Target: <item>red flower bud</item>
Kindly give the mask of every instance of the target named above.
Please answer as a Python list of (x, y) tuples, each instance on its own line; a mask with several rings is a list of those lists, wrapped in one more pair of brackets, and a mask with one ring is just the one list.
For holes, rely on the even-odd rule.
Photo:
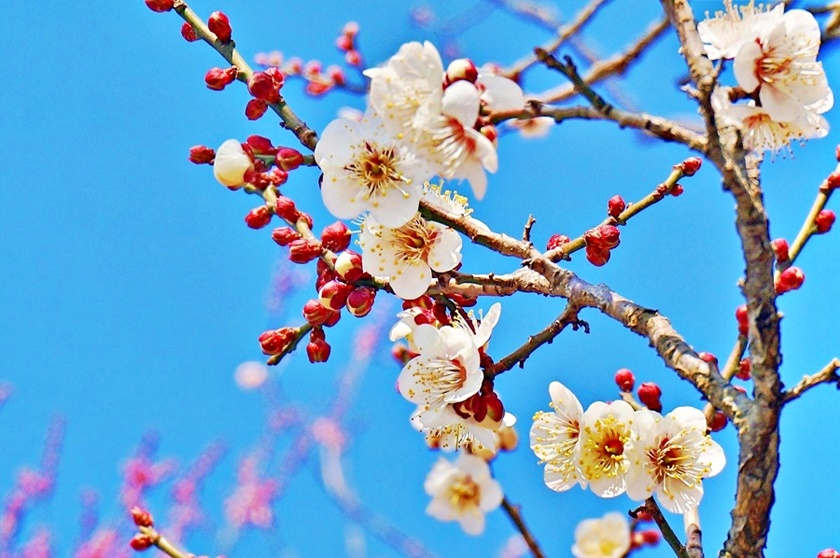
[(698, 357), (702, 360), (708, 363), (714, 363), (716, 366), (718, 363), (718, 359), (714, 354), (707, 352), (698, 352)]
[(151, 527), (155, 524), (153, 518), (149, 512), (138, 507), (139, 506), (134, 506), (130, 511), (133, 520), (136, 526), (141, 527)]
[(336, 40), (335, 46), (341, 51), (345, 52), (353, 48), (353, 38), (345, 34), (341, 34)]
[(171, 11), (174, 5), (174, 0), (145, 0), (145, 3), (152, 11), (161, 13), (162, 12)]
[(708, 425), (711, 432), (717, 432), (723, 429), (727, 424), (728, 420), (726, 416), (720, 411), (715, 411), (714, 415)]
[(309, 214), (302, 212), (300, 212), (298, 216), (298, 220), (303, 220), (307, 225), (310, 230), (312, 229), (314, 222), (313, 223), (313, 218)]
[(608, 262), (610, 258), (610, 254), (609, 250), (604, 250), (590, 246), (586, 246), (586, 257), (588, 261), (594, 265), (599, 267), (604, 265)]
[[(827, 186), (829, 190), (833, 189), (840, 188), (840, 171), (833, 171), (826, 179)], [(840, 160), (840, 157), (837, 158)], [(837, 147), (840, 148), (840, 146)]]
[(635, 379), (634, 375), (630, 369), (622, 368), (617, 371), (614, 378), (616, 383), (621, 391), (631, 393), (634, 387)]
[(817, 233), (822, 234), (827, 233), (832, 227), (836, 219), (835, 211), (830, 210), (821, 210), (815, 218), (814, 222)]
[(548, 239), (546, 249), (548, 250), (552, 250), (570, 242), (569, 237), (559, 234), (554, 234)]
[(355, 67), (360, 67), (362, 64), (362, 59), (361, 55), (359, 51), (354, 49), (350, 49), (345, 54), (345, 62), (349, 65)]
[(326, 227), (321, 231), (321, 240), (325, 248), (329, 249), (335, 252), (339, 252), (346, 249), (350, 243), (350, 233), (348, 228), (342, 221), (338, 221)]
[(265, 72), (254, 72), (248, 80), (248, 89), (252, 96), (269, 104), (277, 103), (280, 99), (279, 89), (283, 84), (277, 82), (272, 76)]
[(251, 99), (246, 105), (245, 110), (245, 114), (248, 119), (253, 121), (258, 119), (264, 115), (268, 107), (267, 103), (261, 100), (257, 99)]
[(498, 132), (495, 126), (491, 124), (488, 124), (481, 127), (479, 132), (492, 142), (494, 146), (498, 144), (497, 140), (498, 138)]
[(701, 168), (702, 162), (701, 158), (695, 157), (690, 157), (683, 161), (680, 165), (683, 175), (688, 176), (693, 176)]
[(674, 197), (678, 197), (684, 193), (684, 188), (679, 184), (675, 184), (671, 189), (669, 193)]
[(258, 339), (263, 353), (267, 355), (273, 355), (282, 353), (297, 336), (297, 330), (290, 327), (285, 327), (275, 330), (269, 330), (262, 333)]
[(347, 282), (354, 282), (361, 278), (364, 273), (363, 268), (361, 255), (351, 250), (346, 250), (337, 257), (335, 264), (335, 271), (338, 277)]
[(639, 532), (642, 536), (644, 543), (648, 545), (655, 545), (659, 543), (661, 537), (659, 531), (654, 529), (650, 529)]
[(331, 352), (331, 347), (324, 339), (315, 339), (314, 341), (310, 341), (307, 345), (306, 350), (308, 358), (311, 363), (327, 362)]
[(303, 308), (303, 315), (307, 322), (313, 326), (321, 326), (333, 312), (333, 311), (323, 306), (318, 300), (312, 299), (306, 302)]
[(272, 231), (272, 238), (279, 246), (286, 246), (296, 240), (301, 239), (301, 235), (296, 231), (288, 227), (278, 227)]
[(277, 150), (275, 164), (278, 167), (286, 171), (290, 171), (299, 167), (304, 161), (303, 155), (298, 151), (289, 147), (281, 147)]
[[(816, 558), (840, 558), (840, 552), (832, 548), (828, 548), (823, 550), (818, 553)], [(840, 153), (838, 153), (838, 159), (840, 159)], [(837, 150), (840, 151), (840, 146)]]
[(348, 297), (346, 303), (347, 310), (356, 317), (362, 317), (370, 313), (372, 309), (375, 300), (376, 290), (368, 287), (358, 287), (351, 292)]
[(346, 83), (346, 77), (343, 71), (338, 65), (332, 65), (327, 68), (327, 74), (334, 84), (341, 86)]
[(618, 218), (621, 213), (626, 209), (626, 203), (620, 195), (615, 195), (608, 200), (608, 215), (614, 218)]
[(785, 262), (789, 260), (789, 246), (786, 240), (781, 238), (771, 241), (771, 247), (774, 252), (777, 261), (781, 262)]
[(599, 227), (601, 236), (602, 247), (609, 250), (617, 247), (620, 243), (620, 232), (618, 228), (612, 225), (603, 225)]
[(289, 245), (289, 260), (295, 263), (307, 263), (317, 258), (321, 255), (322, 251), (321, 243), (313, 239), (302, 239), (292, 241)]
[(272, 216), (271, 210), (266, 206), (260, 206), (253, 209), (245, 216), (245, 221), (248, 227), (255, 229), (259, 229), (264, 227), (270, 223)]
[(445, 76), (444, 85), (447, 86), (457, 81), (464, 80), (474, 84), (477, 80), (478, 76), (478, 70), (473, 62), (470, 59), (464, 58), (454, 60), (448, 65)]
[(278, 196), (275, 205), (275, 214), (279, 217), (291, 223), (296, 223), (300, 215), (293, 200), (284, 196)]
[(735, 315), (738, 324), (738, 328), (739, 334), (743, 335), (747, 335), (748, 329), (748, 312), (747, 307), (745, 304), (736, 308)]
[(735, 375), (738, 378), (742, 380), (749, 380), (751, 376), (751, 359), (748, 357), (742, 359), (739, 363), (739, 368)]
[(212, 90), (222, 90), (236, 79), (237, 73), (238, 71), (236, 67), (232, 67), (225, 69), (216, 67), (208, 71), (205, 76), (205, 82), (207, 87)]
[(320, 303), (327, 308), (336, 311), (340, 310), (346, 303), (349, 295), (353, 291), (354, 287), (337, 280), (332, 280), (323, 285), (319, 290), (318, 294)]
[(275, 149), (270, 139), (259, 135), (251, 135), (246, 140), (247, 147), (250, 147), (253, 153), (262, 155), (274, 153)]
[(200, 39), (191, 24), (185, 22), (181, 28), (181, 34), (184, 39), (189, 42), (194, 42)]
[(781, 294), (793, 290), (799, 289), (804, 282), (805, 278), (804, 272), (799, 267), (792, 266), (781, 272), (775, 283), (775, 289), (777, 294)]
[(645, 382), (640, 385), (637, 391), (638, 399), (649, 409), (658, 412), (662, 411), (662, 405), (660, 400), (661, 394), (661, 390), (657, 384), (652, 382)]
[(136, 551), (144, 551), (154, 545), (150, 536), (140, 533), (134, 536), (130, 541), (129, 544), (132, 549)]
[(217, 11), (211, 14), (207, 22), (208, 27), (222, 43), (227, 43), (231, 40), (232, 30), (228, 17), (224, 13)]
[(279, 185), (285, 184), (288, 179), (288, 173), (280, 169), (276, 168), (272, 168), (271, 170), (263, 174), (263, 176), (267, 181), (276, 186), (281, 186)]
[(189, 158), (190, 161), (196, 164), (212, 164), (215, 157), (215, 150), (203, 145), (198, 145), (191, 148)]

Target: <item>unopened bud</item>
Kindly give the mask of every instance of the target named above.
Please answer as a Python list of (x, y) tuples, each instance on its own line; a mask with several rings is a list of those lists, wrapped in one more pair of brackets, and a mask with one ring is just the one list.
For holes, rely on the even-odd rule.
[(337, 257), (335, 264), (335, 271), (339, 278), (348, 282), (354, 282), (361, 278), (364, 273), (361, 255), (351, 250), (346, 250)]
[(313, 239), (306, 239), (303, 238), (293, 241), (289, 245), (289, 260), (295, 263), (307, 263), (317, 258), (321, 255), (322, 251), (321, 243)]
[(145, 3), (152, 11), (161, 13), (162, 12), (171, 11), (174, 5), (174, 0), (145, 0)]
[(189, 160), (196, 164), (211, 164), (215, 157), (215, 151), (207, 146), (202, 145), (198, 145), (190, 148)]
[(272, 216), (271, 210), (266, 206), (260, 206), (253, 209), (245, 216), (245, 221), (248, 227), (255, 229), (261, 229), (270, 223)]
[(254, 72), (249, 79), (247, 86), (249, 91), (254, 98), (258, 99), (270, 104), (277, 103), (280, 99), (279, 89), (282, 87), (282, 82), (278, 83), (277, 80), (266, 72)]
[(348, 228), (342, 221), (338, 221), (322, 229), (321, 235), (321, 241), (326, 248), (335, 252), (339, 252), (346, 249), (350, 243), (350, 233)]
[(326, 283), (320, 288), (318, 294), (320, 303), (327, 308), (336, 311), (340, 310), (346, 303), (349, 295), (353, 291), (354, 287), (340, 281), (334, 280)]
[(722, 412), (718, 410), (713, 415), (711, 419), (708, 424), (708, 426), (711, 432), (717, 432), (722, 430), (727, 426), (728, 420), (726, 416)]
[(684, 193), (684, 189), (680, 184), (676, 184), (670, 189), (669, 193), (674, 197), (678, 197)]
[(693, 176), (700, 168), (702, 164), (702, 160), (697, 157), (690, 157), (683, 161), (680, 165), (683, 175), (688, 176)]
[(718, 361), (717, 357), (713, 354), (709, 352), (699, 352), (698, 357), (705, 362), (710, 363), (714, 363), (717, 367)]
[(487, 124), (480, 128), (479, 132), (492, 142), (497, 147), (498, 132), (495, 126), (491, 124)]
[(552, 250), (570, 242), (570, 238), (568, 236), (560, 234), (554, 234), (548, 239), (546, 250)]
[[(827, 177), (826, 182), (827, 186), (829, 190), (834, 189), (840, 188), (840, 171), (834, 171)], [(838, 159), (840, 160), (840, 156)]]
[(300, 215), (293, 200), (284, 196), (278, 196), (275, 205), (275, 212), (277, 216), (291, 223), (296, 223)]
[(592, 264), (598, 267), (605, 265), (610, 260), (610, 254), (609, 250), (605, 250), (595, 247), (587, 246), (585, 251), (587, 260)]
[[(821, 551), (817, 554), (816, 558), (840, 558), (840, 552), (832, 548), (828, 548)], [(840, 159), (840, 153), (838, 154), (838, 159)], [(837, 149), (840, 152), (840, 148)]]
[(303, 316), (310, 325), (317, 326), (324, 324), (327, 319), (333, 312), (333, 311), (323, 306), (318, 300), (312, 299), (306, 302), (303, 308)]
[(298, 151), (289, 147), (281, 147), (277, 150), (275, 164), (278, 167), (286, 171), (291, 171), (299, 167), (304, 161), (303, 155)]
[(781, 272), (775, 283), (775, 289), (777, 294), (781, 294), (790, 291), (799, 289), (804, 282), (805, 278), (804, 272), (799, 267), (792, 266)]
[(209, 17), (207, 23), (208, 27), (222, 43), (227, 43), (231, 41), (232, 29), (228, 17), (223, 13), (219, 11), (215, 11)]
[(329, 358), (331, 351), (331, 346), (323, 339), (315, 339), (307, 344), (306, 350), (308, 358), (311, 363), (317, 363), (326, 362)]
[(350, 49), (345, 54), (345, 62), (349, 65), (353, 67), (360, 67), (362, 64), (362, 59), (361, 55), (359, 51), (355, 49)]
[(272, 238), (279, 246), (286, 246), (296, 240), (301, 239), (301, 235), (296, 231), (288, 227), (278, 227), (273, 230), (272, 234)]
[(640, 401), (649, 409), (653, 411), (660, 412), (662, 409), (662, 404), (660, 399), (662, 391), (657, 384), (652, 382), (645, 382), (640, 385), (637, 391), (637, 395)]
[(635, 378), (631, 370), (623, 368), (617, 371), (615, 375), (615, 381), (621, 391), (626, 392), (632, 392), (635, 384)]
[(130, 541), (129, 544), (132, 549), (136, 551), (144, 551), (150, 548), (153, 544), (152, 538), (148, 535), (140, 533), (134, 536)]
[(266, 102), (258, 99), (251, 99), (246, 105), (245, 109), (245, 113), (246, 117), (250, 120), (257, 120), (263, 116), (267, 110), (268, 106)]
[(141, 527), (151, 527), (155, 524), (152, 516), (148, 511), (144, 510), (137, 506), (134, 506), (130, 511), (133, 520), (136, 526)]
[(618, 218), (621, 213), (626, 209), (626, 203), (620, 195), (615, 195), (608, 200), (608, 215), (614, 218)]
[(499, 449), (506, 451), (513, 451), (518, 446), (518, 434), (513, 426), (502, 426), (497, 432), (499, 440)]
[(224, 68), (215, 67), (208, 71), (205, 76), (205, 81), (206, 85), (209, 89), (218, 91), (223, 90), (226, 86), (235, 81), (238, 71), (236, 67)]
[(749, 380), (751, 377), (751, 359), (748, 357), (742, 359), (739, 363), (739, 367), (735, 374), (736, 377), (742, 380)]
[(736, 308), (735, 315), (738, 326), (738, 330), (740, 335), (746, 336), (748, 332), (748, 313), (747, 306), (744, 304)]
[(273, 355), (282, 353), (297, 336), (297, 330), (290, 327), (284, 327), (274, 330), (269, 330), (262, 333), (258, 339), (263, 353), (267, 355)]
[(659, 531), (653, 529), (649, 529), (640, 532), (640, 533), (645, 544), (650, 545), (655, 545), (659, 543), (661, 537)]
[(375, 300), (376, 290), (368, 287), (358, 287), (351, 292), (347, 298), (346, 303), (347, 310), (356, 317), (362, 317), (370, 313), (372, 309)]
[(821, 210), (815, 218), (814, 221), (817, 233), (822, 234), (829, 232), (833, 225), (836, 219), (835, 211), (830, 210)]
[(194, 42), (200, 39), (199, 38), (195, 30), (191, 24), (185, 22), (181, 28), (181, 34), (184, 39), (189, 42)]
[(445, 85), (447, 86), (457, 81), (463, 80), (474, 84), (478, 78), (478, 70), (473, 62), (469, 59), (465, 58), (461, 58), (452, 61), (447, 67), (445, 79)]
[(785, 262), (789, 260), (789, 246), (787, 241), (783, 238), (779, 238), (774, 240), (770, 243), (775, 256), (776, 260), (780, 262)]
[(245, 182), (245, 174), (254, 170), (254, 164), (251, 158), (245, 151), (237, 140), (233, 139), (229, 139), (224, 142), (216, 151), (213, 165), (215, 178), (222, 184), (231, 189), (235, 189), (241, 187)]

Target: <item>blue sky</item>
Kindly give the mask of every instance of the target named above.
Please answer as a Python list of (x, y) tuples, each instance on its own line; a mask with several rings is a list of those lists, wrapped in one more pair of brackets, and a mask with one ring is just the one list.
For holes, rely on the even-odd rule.
[[(86, 487), (100, 492), (102, 523), (113, 524), (125, 517), (117, 498), (121, 465), (149, 429), (160, 432), (160, 455), (188, 464), (216, 439), (224, 439), (230, 450), (211, 474), (202, 498), (212, 523), (188, 540), (192, 552), (292, 556), (341, 555), (356, 531), (319, 487), (317, 451), (305, 462), (274, 509), (278, 523), (269, 533), (247, 532), (236, 541), (216, 534), (224, 499), (234, 488), (237, 461), (265, 443), (267, 418), (277, 406), (293, 404), (306, 419), (324, 414), (352, 354), (352, 337), (365, 322), (346, 318), (328, 335), (335, 354), (328, 365), (311, 366), (301, 354), (271, 372), (270, 388), (245, 393), (233, 383), (233, 370), (243, 361), (262, 358), (255, 338), (264, 330), (295, 322), (313, 287), (282, 297), (282, 308), (269, 308), (272, 282), (286, 254), (270, 240), (270, 229), (251, 231), (241, 221), (256, 200), (218, 186), (209, 168), (187, 163), (188, 147), (261, 133), (284, 145), (295, 145), (270, 116), (252, 124), (242, 115), (248, 92), (236, 85), (219, 94), (204, 87), (204, 72), (223, 61), (205, 45), (184, 43), (175, 14), (152, 14), (140, 0), (70, 9), (44, 0), (3, 5), (7, 54), (2, 60), (0, 170), (0, 379), (15, 386), (13, 395), (0, 409), (0, 495), (8, 494), (19, 466), (37, 464), (50, 418), (60, 413), (67, 423), (56, 493), (30, 513), (21, 537), (25, 540), (42, 524), (52, 529), (58, 556), (70, 555), (79, 538), (80, 495)], [(734, 308), (742, 302), (736, 283), (743, 271), (731, 197), (721, 191), (718, 177), (709, 165), (683, 183), (687, 192), (641, 215), (622, 231), (622, 243), (607, 266), (595, 269), (580, 256), (569, 265), (591, 283), (604, 282), (630, 299), (661, 310), (694, 347), (725, 357), (735, 338)], [(690, 153), (678, 146), (657, 144), (607, 123), (566, 122), (541, 141), (504, 136), (499, 149), (500, 165), (474, 215), (496, 229), (517, 236), (529, 213), (535, 215), (534, 239), (540, 244), (553, 233), (578, 234), (601, 221), (608, 197), (642, 198)], [(345, 423), (350, 435), (346, 476), (363, 503), (443, 557), (468, 544), (481, 555), (495, 555), (514, 530), (500, 511), (489, 516), (486, 534), (477, 540), (426, 516), (422, 481), (436, 458), (407, 424), (411, 408), (393, 389), (399, 371), (385, 343), (357, 383)], [(532, 413), (548, 406), (547, 384), (556, 378), (569, 386), (584, 403), (615, 397), (611, 376), (621, 366), (663, 386), (665, 408), (701, 404), (690, 386), (675, 380), (643, 340), (589, 311), (592, 333), (567, 332), (518, 369), (501, 376), (496, 386), (526, 439)], [(785, 409), (782, 419), (782, 464), (767, 556), (811, 555), (840, 541), (832, 507), (840, 495), (834, 464), (840, 427), (831, 410), (838, 392), (823, 386)], [(346, 21), (360, 22), (362, 51), (371, 65), (384, 60), (407, 41), (444, 38), (410, 23), (407, 7), (379, 0), (354, 4), (245, 2), (194, 2), (201, 16), (220, 8), (230, 16), (241, 51), (250, 59), (259, 51), (275, 50), (328, 64), (341, 62), (332, 42)], [(808, 277), (803, 288), (780, 299), (783, 321), (783, 379), (788, 386), (838, 356), (837, 284), (840, 250), (836, 232), (813, 240), (799, 262)], [(544, 487), (536, 460), (525, 444), (494, 462), (495, 473), (551, 557), (567, 555), (576, 521), (634, 507), (630, 499), (600, 500), (590, 492), (553, 493)], [(833, 169), (840, 124), (836, 109), (827, 115), (832, 132), (764, 165), (765, 195), (773, 236), (794, 237), (822, 178)], [(674, 83), (685, 73), (670, 33), (619, 84), (636, 109), (694, 122), (695, 109)], [(458, 35), (457, 47), (478, 62), (512, 63), (549, 33), (499, 12), (484, 13), (466, 3), (447, 8), (434, 4), (441, 17), (468, 12), (472, 26)], [(524, 295), (506, 301), (490, 353), (503, 356), (560, 313), (563, 302)], [(606, 56), (618, 50), (659, 16), (655, 3), (615, 3), (587, 29), (591, 46)], [(720, 476), (708, 481), (701, 513), (708, 553), (714, 553), (725, 535), (734, 485), (734, 436), (730, 428), (717, 436), (733, 461)], [(283, 91), (291, 105), (315, 129), (322, 130), (343, 104), (363, 108), (363, 98), (337, 92), (319, 100), (303, 96), (301, 82), (290, 81)], [(314, 216), (317, 230), (333, 221), (320, 206), (315, 171), (295, 172), (283, 190)], [(513, 271), (517, 264), (471, 247), (465, 250), (465, 271)], [(540, 70), (526, 77), (526, 91), (537, 91), (562, 83), (562, 77)], [(374, 316), (387, 329), (398, 305), (380, 296)], [(288, 436), (281, 436), (265, 470), (279, 471)], [(394, 552), (363, 531), (369, 556), (389, 556)], [(167, 485), (151, 494), (153, 512), (169, 507)], [(699, 2), (697, 12), (717, 9), (717, 2)], [(664, 546), (640, 556), (669, 556)], [(829, 61), (829, 82), (838, 86)]]

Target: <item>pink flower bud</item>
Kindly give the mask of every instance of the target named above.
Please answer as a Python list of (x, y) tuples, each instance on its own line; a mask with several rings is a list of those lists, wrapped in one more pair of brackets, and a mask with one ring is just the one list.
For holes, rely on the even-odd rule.
[(302, 165), (304, 161), (303, 155), (298, 151), (289, 147), (279, 147), (276, 154), (275, 165), (285, 171), (292, 171)]
[(372, 309), (375, 300), (376, 290), (368, 287), (358, 287), (351, 292), (347, 298), (346, 305), (347, 310), (356, 317), (362, 317), (368, 314)]
[(190, 161), (196, 164), (211, 164), (215, 157), (215, 150), (203, 145), (198, 145), (191, 148), (189, 158)]
[(275, 205), (275, 213), (281, 218), (289, 222), (294, 223), (298, 220), (300, 214), (296, 207), (294, 201), (287, 197), (283, 196), (278, 196)]
[(273, 230), (272, 234), (272, 238), (279, 246), (287, 246), (292, 242), (301, 239), (301, 235), (296, 231), (288, 227), (278, 227)]
[(266, 137), (258, 135), (252, 135), (247, 138), (245, 143), (249, 146), (254, 153), (262, 155), (274, 153), (275, 149), (270, 139)]
[(153, 544), (151, 537), (144, 534), (141, 533), (137, 534), (130, 540), (129, 545), (133, 550), (138, 551), (144, 551), (150, 548)]
[(341, 34), (336, 40), (335, 44), (338, 49), (343, 52), (347, 52), (353, 48), (353, 38), (345, 34)]
[(307, 344), (306, 350), (308, 358), (311, 363), (319, 363), (328, 361), (331, 351), (331, 346), (323, 339), (315, 339)]
[(739, 363), (739, 368), (735, 375), (738, 378), (742, 380), (749, 380), (751, 377), (751, 359), (748, 357), (742, 359)]
[(621, 391), (629, 393), (633, 391), (635, 380), (635, 378), (631, 370), (623, 368), (617, 371), (615, 375), (615, 381)]
[(205, 82), (207, 87), (212, 90), (222, 90), (236, 79), (237, 73), (236, 67), (232, 67), (224, 69), (216, 67), (208, 71), (205, 76)]
[(289, 245), (289, 260), (295, 263), (307, 263), (317, 258), (321, 255), (322, 249), (321, 243), (313, 239), (306, 239), (303, 238), (293, 241)]
[(775, 289), (777, 294), (781, 294), (792, 290), (796, 290), (800, 288), (804, 282), (805, 278), (804, 272), (799, 267), (792, 266), (782, 271), (775, 283)]
[(220, 11), (217, 11), (212, 13), (208, 19), (207, 24), (210, 31), (214, 33), (220, 42), (227, 43), (231, 41), (232, 29), (228, 17)]
[(194, 42), (200, 39), (199, 38), (195, 30), (191, 24), (185, 22), (181, 28), (181, 34), (184, 39), (189, 42)]
[(662, 409), (662, 405), (660, 399), (662, 391), (657, 384), (652, 382), (645, 382), (640, 385), (637, 391), (637, 395), (640, 401), (649, 409), (653, 411), (660, 412)]
[(354, 287), (337, 280), (332, 280), (323, 285), (319, 290), (318, 294), (320, 303), (327, 308), (336, 311), (340, 310), (346, 303), (349, 295), (353, 291)]
[(251, 99), (246, 105), (245, 110), (245, 114), (248, 119), (253, 121), (258, 119), (264, 115), (267, 110), (268, 106), (264, 101), (257, 99)]
[(447, 69), (444, 83), (446, 87), (457, 81), (463, 80), (474, 83), (478, 80), (478, 71), (474, 63), (470, 59), (464, 58), (452, 60)]
[(363, 63), (361, 55), (359, 51), (354, 49), (350, 49), (345, 54), (345, 62), (349, 65), (353, 67), (360, 67)]
[(315, 97), (323, 95), (327, 92), (332, 88), (332, 84), (320, 81), (313, 81), (308, 82), (304, 89), (305, 93)]
[(267, 355), (273, 355), (282, 353), (297, 336), (297, 330), (290, 327), (284, 327), (276, 330), (269, 330), (262, 333), (258, 339), (263, 353)]
[(152, 516), (148, 511), (144, 510), (137, 506), (134, 506), (130, 511), (133, 520), (136, 526), (141, 527), (151, 527), (155, 524)]
[(614, 218), (618, 218), (621, 213), (626, 209), (626, 203), (620, 195), (615, 195), (608, 200), (608, 215)]
[(332, 65), (327, 68), (327, 74), (331, 81), (335, 84), (340, 86), (346, 84), (346, 79), (345, 75), (343, 71), (340, 67), (335, 65)]
[(570, 242), (569, 237), (559, 234), (554, 234), (548, 239), (546, 249), (548, 250), (552, 250)]
[(690, 157), (683, 161), (680, 165), (683, 175), (688, 176), (693, 176), (700, 168), (702, 164), (702, 160), (697, 157)]
[(789, 246), (786, 240), (782, 238), (779, 238), (771, 241), (771, 247), (774, 252), (777, 261), (781, 262), (785, 262), (789, 260)]
[(814, 221), (817, 233), (822, 234), (829, 232), (833, 225), (836, 219), (835, 211), (830, 210), (821, 210), (815, 218)]
[(678, 197), (684, 193), (684, 188), (679, 184), (675, 184), (671, 189), (669, 193), (674, 197)]
[(325, 248), (329, 249), (335, 252), (339, 252), (346, 249), (349, 245), (350, 241), (350, 233), (348, 228), (342, 221), (338, 221), (326, 227), (321, 231), (321, 240)]
[(279, 186), (286, 183), (288, 179), (288, 173), (280, 169), (276, 168), (272, 168), (269, 172), (263, 174), (263, 176), (267, 181), (276, 186)]
[(174, 0), (145, 0), (145, 3), (152, 11), (161, 13), (162, 12), (171, 11), (174, 5)]
[(708, 425), (711, 432), (717, 432), (723, 429), (727, 424), (728, 420), (726, 416), (720, 411), (716, 411)]
[(283, 84), (277, 82), (274, 78), (265, 72), (254, 72), (249, 79), (247, 86), (250, 93), (255, 99), (258, 99), (270, 104), (277, 103), (280, 99), (279, 89)]
[(255, 229), (259, 229), (264, 227), (270, 223), (272, 216), (271, 210), (265, 206), (260, 206), (253, 209), (245, 216), (245, 221), (248, 227)]
[(600, 229), (601, 239), (601, 246), (606, 249), (612, 249), (616, 247), (620, 244), (620, 232), (618, 228), (612, 225), (602, 225), (597, 229)]
[[(816, 558), (840, 558), (840, 553), (836, 549), (828, 548), (821, 551), (817, 554)], [(838, 154), (838, 159), (840, 159), (840, 154)], [(837, 150), (840, 151), (840, 146)]]
[(354, 282), (360, 279), (364, 273), (363, 268), (361, 255), (351, 250), (344, 250), (337, 258), (335, 264), (335, 271), (338, 277), (347, 282)]

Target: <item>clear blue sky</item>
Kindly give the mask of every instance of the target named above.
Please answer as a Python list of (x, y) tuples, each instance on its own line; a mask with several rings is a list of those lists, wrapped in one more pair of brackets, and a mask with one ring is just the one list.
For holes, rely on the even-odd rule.
[[(210, 477), (202, 498), (212, 523), (188, 540), (191, 552), (235, 556), (343, 556), (349, 524), (319, 486), (317, 451), (299, 470), (283, 499), (275, 503), (276, 526), (270, 533), (248, 532), (232, 548), (216, 535), (225, 499), (235, 487), (236, 462), (262, 443), (272, 406), (293, 402), (306, 418), (323, 414), (351, 352), (350, 341), (362, 322), (346, 318), (328, 336), (334, 347), (331, 363), (312, 367), (301, 354), (271, 373), (270, 389), (245, 393), (233, 383), (233, 369), (243, 361), (262, 358), (255, 338), (265, 329), (296, 322), (311, 287), (283, 299), (283, 309), (267, 307), (273, 275), (285, 256), (270, 239), (270, 229), (252, 232), (241, 221), (256, 199), (220, 188), (209, 169), (186, 162), (188, 147), (261, 134), (291, 146), (294, 140), (269, 116), (253, 124), (242, 115), (248, 92), (236, 85), (221, 93), (205, 89), (203, 74), (223, 61), (206, 44), (186, 44), (179, 36), (181, 20), (173, 14), (154, 14), (139, 1), (76, 5), (39, 1), (3, 4), (5, 55), (2, 59), (0, 171), (0, 381), (14, 385), (14, 394), (0, 410), (0, 498), (10, 493), (18, 467), (37, 464), (48, 425), (56, 412), (68, 421), (55, 495), (30, 513), (21, 533), (24, 541), (42, 524), (52, 530), (58, 556), (69, 556), (79, 539), (80, 494), (87, 487), (100, 492), (102, 524), (116, 525), (125, 515), (117, 499), (121, 465), (148, 429), (160, 431), (160, 455), (188, 464), (215, 440), (222, 437), (231, 449)], [(622, 231), (622, 244), (605, 268), (593, 268), (581, 256), (569, 265), (592, 283), (605, 282), (628, 298), (662, 311), (695, 348), (726, 356), (735, 338), (734, 308), (742, 302), (736, 283), (744, 269), (733, 224), (733, 200), (720, 189), (718, 176), (708, 164), (696, 177), (684, 181), (686, 193), (640, 216)], [(527, 142), (512, 134), (501, 141), (499, 172), (491, 177), (486, 200), (474, 204), (476, 216), (498, 230), (517, 236), (529, 213), (535, 215), (534, 239), (541, 244), (551, 233), (579, 234), (601, 220), (608, 197), (642, 198), (690, 153), (678, 146), (656, 144), (610, 124), (567, 122), (553, 129), (548, 139)], [(351, 436), (347, 467), (348, 480), (364, 503), (444, 557), (468, 545), (476, 555), (494, 556), (514, 530), (500, 510), (489, 517), (487, 532), (478, 540), (426, 516), (423, 481), (435, 458), (407, 423), (412, 408), (393, 390), (399, 367), (390, 359), (387, 342), (361, 378), (345, 421)], [(811, 556), (824, 547), (840, 545), (835, 510), (840, 488), (836, 475), (837, 391), (822, 386), (784, 410), (782, 463), (768, 557)], [(547, 383), (560, 379), (584, 402), (615, 397), (612, 376), (622, 366), (665, 387), (664, 407), (701, 404), (689, 385), (676, 381), (643, 340), (589, 311), (592, 333), (567, 332), (519, 369), (502, 376), (496, 384), (525, 441), (533, 412), (548, 407)], [(405, 41), (442, 38), (410, 24), (407, 6), (385, 1), (301, 3), (196, 1), (193, 6), (203, 17), (218, 8), (228, 13), (245, 57), (273, 49), (330, 64), (341, 60), (332, 43), (346, 20), (360, 22), (362, 51), (372, 65), (384, 60)], [(808, 277), (802, 290), (783, 296), (783, 380), (789, 385), (822, 367), (840, 351), (837, 301), (840, 248), (836, 232), (814, 239), (799, 263)], [(525, 516), (549, 556), (566, 556), (577, 520), (634, 507), (625, 496), (607, 502), (580, 490), (558, 495), (544, 487), (535, 457), (524, 442), (517, 452), (500, 456), (493, 468), (511, 500), (523, 505)], [(820, 181), (833, 167), (840, 125), (837, 109), (828, 114), (832, 132), (764, 165), (766, 200), (774, 236), (794, 237)], [(637, 109), (693, 122), (695, 110), (674, 84), (684, 73), (671, 33), (619, 84)], [(549, 37), (547, 32), (498, 12), (459, 35), (458, 46), (476, 61), (509, 64)], [(563, 301), (525, 296), (503, 301), (502, 316), (490, 349), (502, 357), (560, 313)], [(616, 3), (589, 28), (590, 47), (608, 56), (637, 36), (659, 15), (656, 3)], [(732, 461), (721, 475), (708, 481), (701, 511), (707, 554), (714, 555), (726, 533), (735, 477), (734, 433), (729, 429), (717, 435)], [(323, 129), (343, 104), (363, 108), (363, 98), (339, 93), (316, 101), (303, 96), (301, 82), (289, 82), (283, 94), (312, 128)], [(284, 190), (315, 216), (317, 230), (333, 221), (320, 206), (315, 171), (296, 171)], [(467, 248), (465, 271), (512, 271), (516, 263)], [(537, 91), (562, 83), (562, 77), (540, 70), (527, 78), (526, 91)], [(152, 510), (162, 517), (170, 502), (167, 485), (152, 494)], [(364, 533), (370, 556), (389, 556), (394, 552)], [(381, 297), (376, 304), (386, 328), (397, 306)], [(481, 14), (476, 1), (441, 12)], [(829, 82), (837, 89), (836, 56), (829, 64)], [(699, 2), (697, 12), (718, 9), (718, 2)], [(664, 547), (640, 556), (669, 556)], [(278, 471), (280, 452), (265, 467)]]

